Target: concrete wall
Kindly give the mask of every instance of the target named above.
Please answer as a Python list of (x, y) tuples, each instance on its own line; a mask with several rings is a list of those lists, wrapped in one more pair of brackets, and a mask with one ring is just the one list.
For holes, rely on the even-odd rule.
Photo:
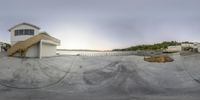
[(46, 43), (42, 43), (42, 46), (41, 50), (42, 48), (41, 52), (41, 56), (44, 57), (56, 56), (56, 45), (54, 45)]
[(33, 35), (27, 35), (15, 36), (14, 33), (15, 35), (15, 30), (22, 29), (33, 29), (34, 31), (34, 35), (36, 35), (39, 33), (39, 30), (33, 27), (26, 25), (21, 25), (11, 30), (11, 45), (13, 45), (17, 42), (19, 41), (23, 41), (33, 36)]
[[(36, 44), (29, 48), (27, 52), (26, 51), (26, 56), (24, 57), (30, 57), (30, 58), (34, 57), (38, 58), (39, 56), (39, 44), (40, 43)], [(13, 56), (18, 57), (22, 56), (18, 53), (17, 53)]]
[(30, 48), (29, 48), (27, 52), (26, 53), (26, 57), (39, 57), (39, 43), (34, 45)]

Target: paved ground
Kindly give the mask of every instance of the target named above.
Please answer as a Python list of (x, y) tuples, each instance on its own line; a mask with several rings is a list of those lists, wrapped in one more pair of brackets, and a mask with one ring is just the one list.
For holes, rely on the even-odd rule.
[(0, 100), (178, 100), (199, 100), (200, 90), (200, 61), (200, 55), (182, 56), (176, 55), (171, 55), (175, 60), (174, 62), (166, 63), (151, 63), (143, 61), (143, 57), (135, 56), (113, 56), (97, 57), (75, 56), (62, 56), (50, 58), (38, 59), (30, 59), (7, 57), (1, 53), (0, 56)]

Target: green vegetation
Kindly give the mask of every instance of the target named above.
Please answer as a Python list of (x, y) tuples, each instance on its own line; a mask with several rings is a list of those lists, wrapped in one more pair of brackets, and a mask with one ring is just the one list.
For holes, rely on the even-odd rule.
[(181, 43), (174, 41), (169, 41), (171, 42), (163, 41), (165, 42), (150, 45), (141, 45), (133, 46), (128, 48), (120, 49), (115, 49), (112, 51), (129, 51), (144, 50), (158, 50), (165, 49), (169, 46), (171, 46), (180, 45)]

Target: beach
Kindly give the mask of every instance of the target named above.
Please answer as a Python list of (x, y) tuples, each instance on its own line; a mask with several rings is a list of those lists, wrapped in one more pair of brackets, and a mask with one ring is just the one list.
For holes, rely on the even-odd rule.
[(198, 54), (185, 56), (181, 56), (178, 54), (168, 54), (175, 60), (173, 62), (163, 63), (153, 63), (147, 62), (143, 60), (143, 56), (130, 55), (118, 56), (86, 56), (62, 55), (54, 57), (44, 58), (40, 59), (34, 58), (26, 58), (8, 57), (2, 53), (0, 55), (0, 99), (5, 100), (175, 100), (179, 99), (184, 100), (198, 100), (200, 91), (200, 72), (199, 74), (200, 69), (199, 65), (200, 55)]

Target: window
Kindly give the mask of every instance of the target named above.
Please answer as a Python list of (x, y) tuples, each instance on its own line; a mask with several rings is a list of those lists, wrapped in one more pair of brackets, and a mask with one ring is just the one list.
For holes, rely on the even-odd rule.
[(15, 35), (16, 37), (19, 33), (19, 30), (15, 30)]
[(19, 35), (23, 35), (23, 30), (19, 30)]
[(34, 30), (29, 30), (29, 35), (34, 35)]
[(24, 29), (22, 30), (15, 30), (15, 36), (26, 35), (34, 35), (34, 30), (30, 29)]
[(29, 30), (27, 29), (24, 30), (24, 35), (27, 35), (25, 34), (29, 35)]

